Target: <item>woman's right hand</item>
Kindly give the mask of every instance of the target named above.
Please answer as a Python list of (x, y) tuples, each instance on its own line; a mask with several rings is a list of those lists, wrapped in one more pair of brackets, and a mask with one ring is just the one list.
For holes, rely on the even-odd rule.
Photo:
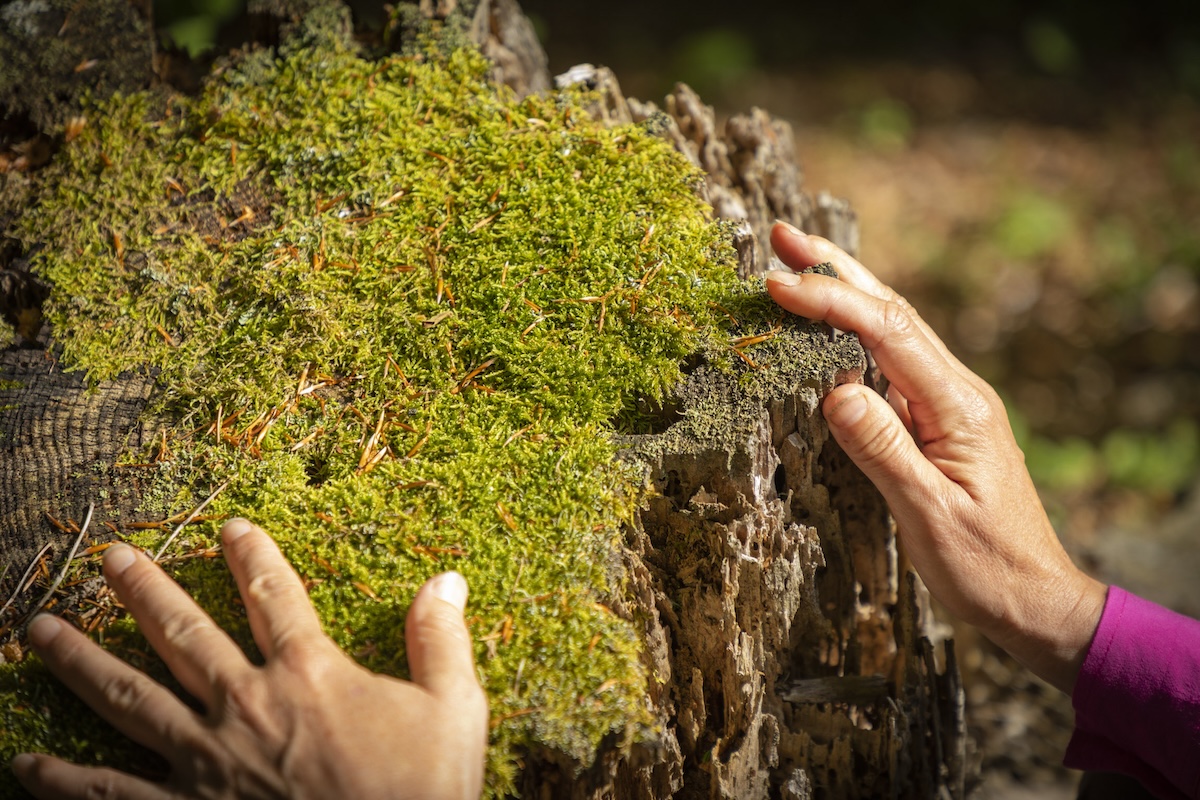
[(1064, 551), (1043, 509), (1012, 432), (1003, 403), (990, 386), (961, 363), (907, 302), (834, 244), (778, 222), (772, 231), (771, 244), (784, 263), (797, 270), (823, 262), (832, 263), (841, 280), (814, 273), (768, 272), (765, 285), (778, 304), (793, 313), (856, 332), (890, 383), (888, 400), (859, 384), (837, 386), (824, 401), (823, 410), (834, 438), (881, 492), (895, 517), (903, 546), (931, 593), (954, 615), (973, 625), (1048, 682), (1070, 693), (1101, 616), (1108, 588), (1079, 570)]

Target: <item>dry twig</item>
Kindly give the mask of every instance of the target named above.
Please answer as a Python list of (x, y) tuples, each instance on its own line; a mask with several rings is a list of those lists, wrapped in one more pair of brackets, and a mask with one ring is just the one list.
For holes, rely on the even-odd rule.
[(29, 612), (28, 617), (32, 618), (50, 599), (63, 581), (90, 524), (94, 510), (94, 502), (89, 506), (82, 526), (64, 563), (57, 577), (47, 591)]
[(197, 517), (229, 484), (229, 479), (220, 484), (217, 488), (178, 525), (154, 556), (153, 561), (159, 562), (165, 552), (177, 537), (181, 531)]
[(31, 561), (29, 565), (18, 582), (12, 594), (2, 607), (0, 607), (0, 616), (9, 608), (19, 595), (27, 580), (41, 559), (52, 546), (50, 543), (46, 543)]

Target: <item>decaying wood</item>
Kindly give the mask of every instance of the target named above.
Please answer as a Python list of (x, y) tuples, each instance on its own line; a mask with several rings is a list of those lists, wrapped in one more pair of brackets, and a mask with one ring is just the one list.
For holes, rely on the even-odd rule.
[(822, 374), (816, 386), (798, 386), (763, 405), (737, 397), (738, 387), (701, 366), (679, 392), (684, 417), (690, 403), (721, 393), (737, 412), (717, 443), (697, 440), (673, 430), (628, 441), (630, 457), (643, 461), (658, 492), (628, 533), (627, 567), (631, 598), (624, 612), (644, 623), (651, 700), (661, 716), (662, 734), (655, 750), (597, 764), (584, 782), (564, 775), (551, 756), (526, 775), (525, 797), (756, 797), (923, 798), (964, 796), (965, 731), (962, 694), (951, 641), (945, 644), (943, 669), (935, 666), (934, 646), (925, 633), (926, 605), (916, 575), (900, 568), (893, 531), (882, 499), (831, 438), (819, 410), (820, 396), (846, 375)]
[[(146, 467), (115, 470), (113, 466), (126, 447), (141, 448), (145, 435), (140, 420), (153, 389), (153, 379), (144, 375), (127, 375), (88, 391), (83, 374), (65, 372), (50, 348), (10, 347), (0, 353), (0, 562), (14, 565), (0, 591), (5, 595), (14, 588), (11, 582), (43, 545), (52, 543), (57, 560), (69, 545), (73, 534), (50, 521), (80, 520), (90, 501), (96, 504), (93, 532), (105, 531), (104, 522), (130, 518), (153, 468)], [(96, 541), (107, 538), (101, 532)]]
[(481, 0), (473, 16), (470, 31), (471, 38), (493, 62), (492, 79), (498, 83), (509, 86), (520, 96), (543, 91), (550, 87), (548, 60), (537, 39), (536, 33), (528, 18), (524, 16), (515, 0)]
[[(820, 413), (820, 398), (837, 383), (854, 379), (874, 386), (872, 365), (852, 337), (824, 338), (811, 346), (839, 351), (826, 369), (758, 401), (702, 364), (689, 375), (660, 431), (626, 441), (626, 457), (640, 461), (657, 492), (627, 532), (623, 561), (628, 591), (612, 607), (642, 626), (650, 682), (646, 694), (661, 724), (657, 740), (625, 749), (608, 742), (592, 764), (577, 764), (554, 752), (530, 752), (521, 781), (524, 796), (542, 798), (814, 798), (961, 798), (965, 779), (963, 700), (952, 642), (934, 643), (923, 588), (903, 563), (883, 499), (833, 442)], [(156, 467), (113, 468), (118, 454), (149, 446), (155, 433), (141, 418), (154, 389), (152, 376), (129, 374), (88, 391), (80, 374), (63, 372), (44, 330), (37, 346), (0, 350), (0, 597), (9, 597), (26, 565), (48, 544), (57, 561), (76, 535), (52, 522), (79, 518), (89, 502), (96, 502), (94, 532), (108, 522), (135, 519), (138, 495)], [(859, 242), (854, 213), (844, 201), (805, 192), (789, 126), (759, 108), (721, 123), (690, 88), (680, 84), (660, 106), (624, 97), (610, 70), (583, 65), (557, 78), (559, 85), (583, 81), (599, 92), (593, 114), (613, 124), (640, 123), (668, 138), (707, 175), (705, 190), (716, 214), (734, 223), (742, 276), (760, 275), (773, 263), (766, 233), (775, 219), (787, 220), (855, 251)], [(470, 35), (494, 60), (494, 77), (524, 94), (550, 86), (545, 56), (513, 0), (429, 1), (419, 7), (429, 19), (464, 15)], [(680, 419), (715, 397), (736, 411), (720, 434), (704, 440), (689, 435)], [(27, 612), (32, 599), (17, 597), (8, 613)]]

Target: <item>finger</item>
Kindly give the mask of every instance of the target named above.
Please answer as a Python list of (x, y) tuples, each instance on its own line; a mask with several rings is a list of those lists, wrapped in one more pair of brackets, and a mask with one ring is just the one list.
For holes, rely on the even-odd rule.
[(454, 571), (435, 576), (421, 588), (413, 602), (406, 620), (406, 641), (409, 664), (413, 681), (438, 696), (453, 697), (468, 692), (480, 691), (475, 671), (471, 639), (463, 618), (468, 589), (464, 578)]
[(828, 239), (804, 233), (786, 222), (777, 221), (770, 231), (770, 243), (777, 256), (789, 267), (800, 270), (822, 263), (830, 263), (842, 279), (859, 289), (882, 299), (891, 299), (896, 293), (857, 260)]
[(325, 648), (328, 642), (303, 584), (272, 538), (244, 518), (228, 521), (222, 528), (223, 550), (245, 604), (254, 638), (265, 658), (271, 660), (292, 649), (297, 655), (311, 654), (314, 648)]
[(231, 680), (252, 667), (236, 644), (200, 608), (189, 595), (144, 554), (128, 545), (116, 545), (105, 552), (104, 567), (105, 579), (115, 589), (123, 604), (134, 616), (147, 639), (185, 689), (207, 706), (212, 706), (215, 687), (226, 680)]
[(12, 761), (12, 769), (21, 784), (36, 797), (42, 800), (85, 800), (89, 798), (120, 798), (124, 800), (164, 800), (170, 795), (157, 785), (111, 769), (78, 766), (44, 754), (21, 754)]
[(927, 513), (937, 497), (945, 497), (946, 491), (962, 491), (921, 453), (912, 437), (886, 401), (876, 393), (858, 384), (847, 384), (833, 390), (823, 403), (823, 410), (831, 432), (839, 445), (879, 490), (898, 520), (912, 518), (919, 513)]
[[(831, 241), (822, 237), (807, 234), (780, 220), (771, 229), (771, 244), (775, 252), (786, 265), (798, 270), (822, 263), (830, 263), (836, 270), (841, 279), (864, 292), (882, 300), (908, 304), (897, 292), (877, 278), (870, 270)], [(910, 305), (908, 309), (914, 321), (934, 346), (941, 352), (951, 366), (974, 377), (917, 312)]]
[(166, 756), (202, 735), (201, 725), (197, 717), (166, 688), (98, 646), (72, 626), (47, 613), (36, 618), (29, 628), (30, 643), (53, 674), (102, 717), (139, 744)]
[(872, 296), (839, 280), (822, 275), (773, 271), (767, 274), (767, 289), (778, 304), (787, 310), (810, 319), (822, 320), (837, 328), (855, 331), (864, 347), (870, 351), (883, 372), (907, 399), (911, 410), (916, 414), (918, 406), (950, 411), (957, 401), (952, 390), (966, 383), (965, 377), (949, 363), (942, 349), (935, 346), (916, 323), (907, 306)]

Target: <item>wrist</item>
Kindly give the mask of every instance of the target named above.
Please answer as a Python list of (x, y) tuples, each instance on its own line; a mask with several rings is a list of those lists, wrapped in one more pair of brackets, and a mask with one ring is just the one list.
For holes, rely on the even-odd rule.
[(990, 637), (1036, 675), (1070, 696), (1099, 624), (1107, 597), (1108, 586), (1082, 572), (1071, 564), (1065, 573), (1043, 583), (1044, 591), (1029, 594), (1036, 604), (1035, 608), (1027, 608), (1015, 625), (1009, 626), (1005, 634)]

